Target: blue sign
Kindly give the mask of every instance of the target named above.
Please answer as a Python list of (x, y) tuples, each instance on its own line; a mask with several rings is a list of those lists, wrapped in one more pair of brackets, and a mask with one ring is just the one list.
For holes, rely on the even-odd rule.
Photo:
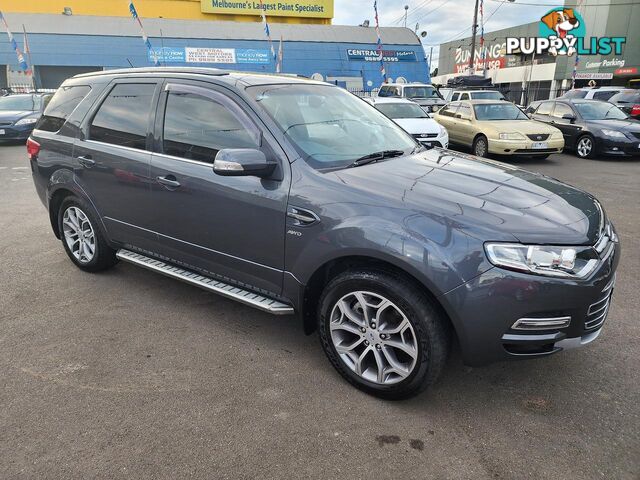
[(236, 49), (236, 63), (241, 64), (267, 64), (271, 63), (270, 53), (269, 50), (255, 49)]
[(161, 63), (183, 63), (186, 61), (185, 48), (164, 47), (162, 48), (155, 48), (149, 51), (148, 55), (149, 57), (149, 61), (154, 62), (156, 58)]
[[(382, 61), (391, 63), (396, 62), (417, 62), (417, 57), (415, 51), (382, 50), (383, 57)], [(380, 59), (377, 50), (373, 49), (348, 49), (347, 52), (348, 59), (352, 61), (378, 62)]]

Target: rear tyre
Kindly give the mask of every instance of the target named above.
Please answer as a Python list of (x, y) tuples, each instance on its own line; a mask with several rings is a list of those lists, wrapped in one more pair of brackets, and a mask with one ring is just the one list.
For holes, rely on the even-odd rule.
[(402, 399), (415, 395), (434, 383), (443, 370), (450, 347), (450, 333), (448, 323), (429, 298), (411, 282), (402, 277), (387, 272), (362, 270), (346, 272), (331, 280), (324, 290), (319, 302), (318, 316), (320, 341), (325, 352), (334, 367), (349, 383), (370, 394), (387, 399)]
[(589, 135), (583, 135), (577, 140), (576, 145), (576, 153), (578, 157), (585, 159), (593, 157), (595, 150), (595, 143), (593, 138)]
[(480, 135), (474, 140), (472, 148), (473, 154), (479, 157), (485, 158), (488, 157), (488, 140), (484, 135)]
[(115, 250), (109, 247), (101, 230), (97, 219), (93, 212), (84, 201), (74, 196), (69, 196), (61, 204), (58, 216), (58, 226), (63, 247), (69, 257), (78, 268), (88, 272), (97, 272), (109, 268), (117, 263), (117, 259), (115, 255)]

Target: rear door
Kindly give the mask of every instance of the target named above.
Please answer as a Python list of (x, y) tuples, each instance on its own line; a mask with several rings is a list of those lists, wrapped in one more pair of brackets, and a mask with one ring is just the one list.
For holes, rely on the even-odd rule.
[(154, 210), (151, 200), (151, 187), (149, 173), (151, 154), (151, 134), (161, 82), (155, 79), (120, 79), (112, 82), (85, 118), (84, 126), (74, 147), (74, 169), (77, 180), (95, 206), (104, 223), (110, 238), (121, 243), (153, 251), (157, 251), (157, 237), (151, 230), (150, 215)]
[[(281, 294), (284, 265), (285, 224), (290, 176), (290, 165), (284, 154), (257, 117), (242, 99), (226, 88), (207, 83), (167, 80), (160, 99), (155, 127), (157, 140), (151, 167), (153, 205), (157, 213), (153, 218), (153, 229), (159, 231), (164, 254), (173, 260), (272, 294)], [(273, 178), (218, 176), (213, 170), (213, 161), (218, 151), (225, 148), (247, 148), (263, 150), (268, 159), (279, 162), (278, 174)]]
[(460, 143), (467, 146), (472, 146), (473, 140), (475, 136), (475, 129), (473, 121), (473, 113), (471, 104), (467, 102), (462, 102), (455, 115), (457, 133), (456, 133)]
[(446, 128), (449, 135), (449, 141), (455, 143), (459, 143), (459, 135), (456, 129), (457, 125), (455, 115), (460, 105), (458, 102), (454, 102), (447, 105), (440, 110), (437, 115), (438, 121), (440, 123)]

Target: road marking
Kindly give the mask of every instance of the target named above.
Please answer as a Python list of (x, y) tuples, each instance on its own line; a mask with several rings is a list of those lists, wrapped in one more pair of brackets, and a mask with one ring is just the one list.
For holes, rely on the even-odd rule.
[(5, 166), (2, 166), (1, 168), (0, 166), (0, 170), (9, 168)]
[(12, 170), (26, 170), (30, 167), (12, 167)]

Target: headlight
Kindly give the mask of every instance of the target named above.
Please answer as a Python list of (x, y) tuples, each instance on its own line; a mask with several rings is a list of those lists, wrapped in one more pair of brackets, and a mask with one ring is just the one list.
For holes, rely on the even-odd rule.
[(490, 262), (496, 266), (519, 271), (541, 275), (568, 278), (585, 278), (594, 271), (598, 264), (599, 258), (595, 250), (590, 247), (577, 246), (573, 247), (555, 246), (541, 246), (535, 245), (529, 246), (520, 244), (486, 243), (485, 249)]
[(33, 124), (37, 122), (37, 118), (24, 118), (20, 120), (18, 120), (15, 124), (16, 126), (27, 125)]
[(607, 136), (617, 138), (626, 138), (626, 137), (623, 132), (607, 129), (602, 129), (602, 133)]
[(502, 140), (525, 140), (526, 138), (522, 134), (515, 132), (511, 133), (500, 133), (498, 137)]
[(551, 134), (551, 138), (563, 138), (563, 135), (561, 131), (556, 131)]
[(448, 133), (446, 129), (441, 125), (439, 125), (440, 133), (441, 137), (443, 135), (448, 135)]

